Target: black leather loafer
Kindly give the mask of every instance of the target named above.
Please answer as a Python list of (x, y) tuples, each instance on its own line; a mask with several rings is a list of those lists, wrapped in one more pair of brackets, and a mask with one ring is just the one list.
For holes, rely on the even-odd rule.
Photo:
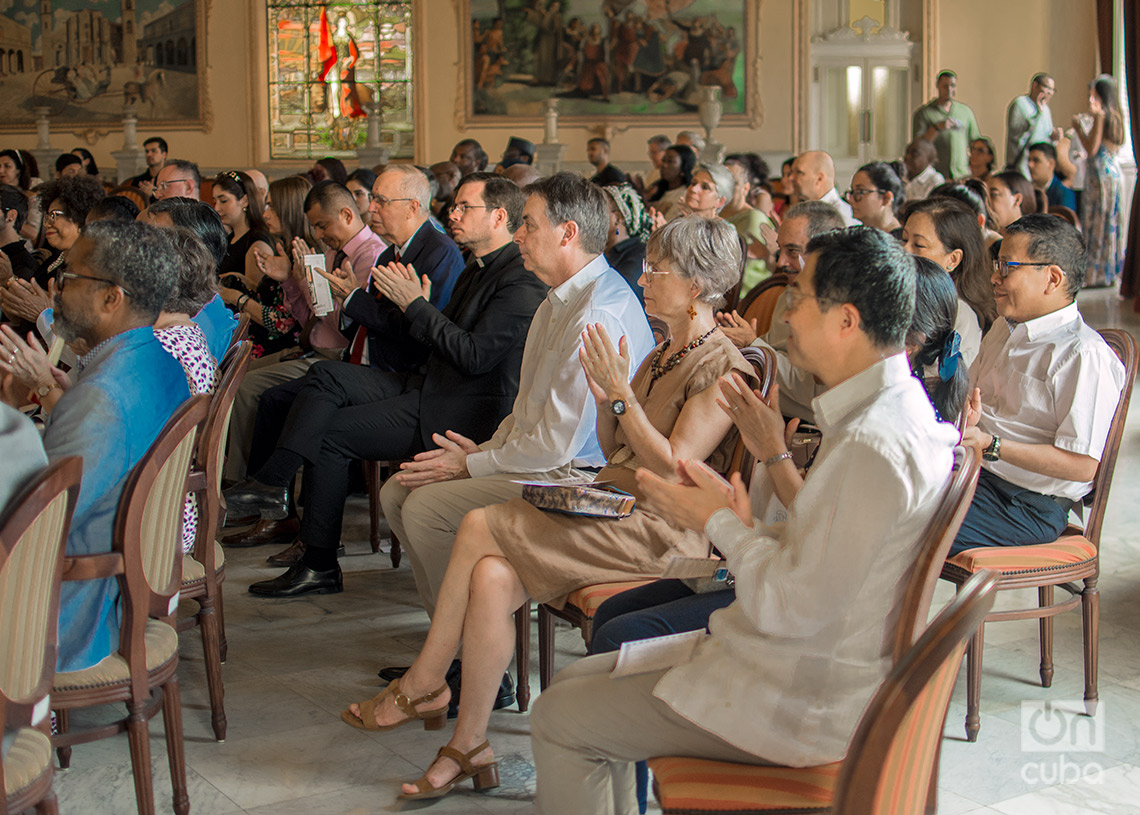
[(252, 595), (267, 597), (294, 597), (312, 593), (325, 594), (341, 593), (343, 589), (342, 573), (340, 567), (325, 571), (316, 571), (309, 568), (302, 563), (296, 563), (283, 574), (273, 579), (258, 582), (250, 585), (249, 590)]
[[(388, 682), (401, 678), (405, 675), (410, 666), (389, 666), (383, 668), (378, 672), (378, 676)], [(461, 661), (457, 659), (451, 662), (446, 676), (446, 680), (450, 686), (454, 680), (456, 688), (458, 685), (458, 679), (461, 669)]]
[[(301, 561), (304, 555), (306, 547), (302, 541), (296, 539), (288, 548), (266, 558), (267, 564), (278, 567), (288, 567)], [(337, 558), (345, 556), (345, 547), (340, 546), (337, 550)]]
[(283, 520), (289, 517), (289, 496), (287, 487), (273, 487), (264, 484), (250, 477), (224, 492), (228, 515), (240, 516), (259, 515), (263, 518), (271, 520)]
[(258, 517), (257, 522), (253, 529), (246, 532), (231, 534), (220, 539), (221, 544), (228, 548), (244, 548), (270, 544), (282, 546), (288, 545), (298, 540), (300, 532), (300, 521), (296, 517), (283, 520), (268, 520)]

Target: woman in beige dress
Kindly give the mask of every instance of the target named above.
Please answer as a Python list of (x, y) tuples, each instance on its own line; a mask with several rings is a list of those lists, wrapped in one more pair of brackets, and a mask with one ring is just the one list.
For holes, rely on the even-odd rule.
[(631, 360), (624, 337), (616, 349), (600, 326), (585, 331), (580, 359), (598, 407), (597, 434), (608, 463), (597, 478), (635, 495), (640, 502), (631, 516), (620, 520), (579, 517), (544, 512), (519, 499), (469, 512), (460, 526), (425, 646), (409, 670), (375, 699), (351, 707), (341, 718), (360, 729), (388, 729), (421, 718), (429, 730), (443, 727), (450, 693), (444, 677), (463, 640), (462, 694), (455, 733), (419, 782), (404, 785), (402, 798), (438, 797), (469, 777), (478, 790), (497, 785), (497, 768), (485, 732), (502, 675), (512, 657), (516, 637), (512, 613), (529, 598), (561, 607), (570, 591), (595, 583), (658, 577), (672, 556), (707, 556), (708, 541), (642, 508), (634, 474), (639, 466), (676, 481), (676, 462), (688, 458), (708, 461), (717, 471), (726, 472), (736, 438), (729, 415), (716, 407), (719, 377), (735, 372), (751, 375), (751, 367), (718, 328), (713, 314), (739, 275), (740, 250), (734, 229), (723, 220), (686, 216), (655, 231), (648, 242), (643, 278), (646, 311), (666, 321), (672, 337), (650, 354), (630, 381)]

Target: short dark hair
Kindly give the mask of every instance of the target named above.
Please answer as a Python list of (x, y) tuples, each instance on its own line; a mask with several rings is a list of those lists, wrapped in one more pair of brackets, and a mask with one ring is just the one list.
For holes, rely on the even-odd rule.
[(1028, 146), (1028, 152), (1036, 151), (1042, 153), (1049, 161), (1057, 162), (1057, 153), (1055, 148), (1050, 142), (1036, 142)]
[(93, 244), (86, 261), (99, 276), (129, 292), (128, 302), (133, 311), (147, 319), (152, 326), (177, 286), (181, 261), (165, 230), (140, 222), (104, 222), (87, 225), (81, 235)]
[(347, 206), (359, 216), (359, 209), (351, 192), (342, 184), (330, 179), (326, 179), (314, 185), (306, 195), (303, 206), (306, 213), (315, 206), (319, 206), (325, 213), (334, 213)]
[(102, 184), (92, 176), (80, 175), (75, 177), (57, 179), (44, 183), (38, 190), (41, 211), (46, 215), (50, 209), (53, 202), (58, 201), (65, 217), (81, 227), (85, 222), (88, 211), (104, 198), (106, 194)]
[(164, 306), (165, 312), (184, 313), (194, 317), (216, 295), (217, 289), (214, 258), (211, 252), (191, 229), (176, 227), (166, 232), (180, 260), (177, 283), (173, 292)]
[(185, 228), (193, 232), (203, 243), (215, 258), (215, 270), (228, 255), (229, 237), (218, 213), (210, 206), (204, 202), (184, 197), (173, 197), (154, 202), (147, 208), (150, 214), (168, 214), (175, 226)]
[(1006, 227), (1005, 234), (1006, 239), (1020, 233), (1029, 237), (1027, 251), (1032, 261), (1058, 265), (1066, 274), (1068, 294), (1074, 299), (1084, 283), (1087, 263), (1087, 249), (1085, 241), (1080, 232), (1065, 220), (1046, 213), (1035, 213), (1024, 216)]
[(343, 185), (347, 182), (347, 172), (342, 161), (334, 157), (323, 157), (315, 163), (321, 167), (328, 173), (329, 179), (336, 181)]
[(154, 143), (158, 145), (163, 154), (169, 153), (167, 141), (161, 137), (150, 137), (144, 140), (143, 145), (144, 149), (148, 145)]
[(85, 163), (87, 175), (98, 175), (99, 171), (98, 166), (94, 157), (90, 151), (82, 147), (76, 147), (71, 150), (71, 154), (79, 154), (80, 158)]
[(906, 202), (905, 187), (902, 180), (903, 168), (896, 162), (875, 161), (861, 166), (857, 172), (863, 172), (869, 177), (873, 185), (882, 193), (890, 192), (893, 196), (892, 201), (892, 208), (894, 215), (898, 216)]
[(821, 201), (803, 201), (787, 209), (784, 214), (783, 220), (794, 218), (804, 217), (808, 219), (808, 238), (833, 230), (845, 228), (845, 222), (837, 209), (828, 203)]
[(182, 159), (169, 159), (164, 162), (163, 167), (175, 167), (179, 172), (189, 174), (193, 179), (195, 186), (200, 189), (201, 183), (201, 175), (200, 170), (197, 164), (191, 161)]
[(830, 231), (813, 237), (807, 247), (808, 254), (816, 254), (814, 281), (815, 293), (822, 309), (829, 308), (828, 304), (851, 304), (858, 310), (862, 329), (875, 347), (882, 349), (902, 349), (913, 316), (915, 299), (915, 263), (913, 257), (905, 252), (900, 242), (887, 233), (871, 227), (854, 226), (849, 228)]
[(88, 212), (87, 217), (88, 221), (132, 221), (136, 219), (140, 211), (138, 206), (131, 200), (121, 195), (113, 195), (106, 197), (92, 207)]
[(57, 158), (55, 162), (55, 169), (57, 173), (61, 173), (67, 167), (73, 165), (82, 165), (82, 159), (70, 153), (62, 153)]
[(5, 212), (14, 210), (16, 214), (16, 220), (13, 227), (18, 231), (25, 223), (28, 211), (28, 199), (21, 189), (14, 186), (5, 184), (0, 186), (0, 207)]
[(601, 137), (593, 137), (588, 140), (587, 145), (592, 144), (599, 143), (605, 146), (608, 151), (611, 147), (609, 140)]
[(936, 85), (942, 78), (946, 77), (957, 78), (957, 74), (951, 70), (943, 70), (939, 72), (936, 78)]
[(563, 171), (528, 185), (524, 191), (529, 195), (537, 195), (544, 200), (546, 216), (552, 224), (561, 224), (572, 221), (578, 226), (580, 243), (584, 251), (590, 254), (600, 254), (604, 251), (607, 237), (609, 209), (605, 195), (601, 188), (576, 174)]
[(508, 216), (508, 227), (512, 233), (519, 228), (527, 196), (514, 182), (502, 175), (488, 172), (475, 172), (464, 177), (456, 188), (456, 194), (465, 185), (475, 182), (483, 183), (482, 199), (488, 207), (504, 209)]
[(488, 161), (488, 156), (482, 146), (477, 140), (470, 138), (466, 138), (456, 143), (453, 149), (453, 155), (456, 150), (469, 147), (473, 148), (476, 163), (477, 171), (481, 171), (486, 168)]

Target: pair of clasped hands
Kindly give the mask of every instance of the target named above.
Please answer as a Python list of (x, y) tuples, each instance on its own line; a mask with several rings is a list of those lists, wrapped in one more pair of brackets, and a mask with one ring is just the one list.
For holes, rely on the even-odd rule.
[[(374, 290), (385, 296), (404, 311), (411, 302), (420, 297), (429, 300), (432, 284), (427, 276), (418, 277), (413, 265), (394, 262), (384, 265), (371, 268), (371, 278)], [(266, 275), (282, 283), (291, 276), (301, 285), (306, 282), (304, 256), (316, 252), (298, 237), (292, 241), (291, 262), (282, 243), (278, 241), (276, 256), (254, 249), (259, 269)], [(315, 268), (316, 272), (329, 281), (331, 292), (338, 305), (342, 305), (349, 294), (359, 287), (350, 261), (346, 258), (341, 267), (328, 271)]]

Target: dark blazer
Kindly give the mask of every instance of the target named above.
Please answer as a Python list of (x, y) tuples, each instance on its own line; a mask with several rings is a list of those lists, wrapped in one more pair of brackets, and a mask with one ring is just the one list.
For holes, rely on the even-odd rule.
[(646, 244), (634, 237), (630, 237), (605, 250), (605, 257), (612, 267), (617, 270), (630, 286), (640, 302), (644, 305), (644, 296), (642, 288), (638, 281), (642, 274), (646, 250)]
[(525, 269), (517, 246), (512, 242), (484, 257), (482, 269), (474, 259), (463, 272), (448, 304), (441, 312), (421, 298), (410, 304), (405, 314), (411, 324), (410, 336), (431, 349), (420, 394), (420, 434), (426, 449), (437, 447), (431, 435), (451, 429), (479, 443), (491, 437), (503, 418), (511, 412), (519, 387), (520, 369), (525, 341), (534, 313), (546, 296), (547, 286)]
[[(352, 321), (344, 331), (351, 343), (360, 324), (368, 329), (369, 362), (371, 367), (394, 371), (411, 371), (424, 364), (429, 349), (408, 335), (409, 324), (403, 312), (387, 298), (368, 291), (358, 291), (348, 298), (342, 310), (343, 316)], [(447, 304), (464, 265), (459, 249), (450, 238), (425, 221), (414, 235), (400, 262), (414, 266), (417, 275), (428, 275), (432, 283), (430, 303), (438, 309)], [(388, 246), (376, 261), (377, 267), (395, 261), (395, 246)]]

